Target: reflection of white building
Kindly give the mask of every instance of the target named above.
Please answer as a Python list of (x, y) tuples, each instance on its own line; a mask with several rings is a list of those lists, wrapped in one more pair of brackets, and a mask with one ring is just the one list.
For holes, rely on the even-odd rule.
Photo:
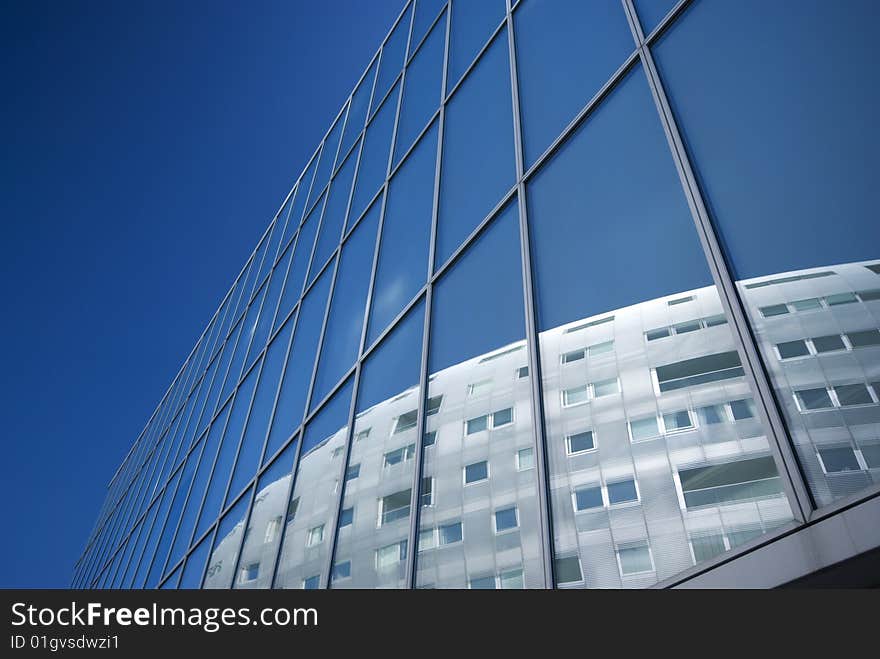
[[(637, 304), (549, 330), (539, 335), (556, 579), (565, 587), (643, 587), (668, 579), (693, 566), (751, 541), (792, 520), (792, 513), (715, 287), (711, 286)], [(543, 583), (538, 500), (526, 345), (520, 341), (453, 366), (429, 376), (416, 582), (419, 587), (500, 588), (540, 587)], [(355, 418), (348, 464), (344, 466), (348, 430), (343, 427), (301, 457), (292, 495), (289, 474), (258, 491), (240, 559), (241, 523), (219, 540), (209, 562), (205, 588), (237, 561), (235, 587), (269, 587), (283, 535), (275, 587), (311, 588), (321, 585), (339, 507), (339, 532), (330, 581), (332, 587), (403, 587), (408, 557), (419, 395), (416, 385), (360, 413)], [(808, 480), (825, 503), (877, 480), (880, 412), (880, 287), (876, 272), (860, 263), (750, 280), (739, 284)]]
[(802, 468), (818, 504), (824, 505), (880, 482), (880, 331), (880, 266), (867, 262), (829, 266), (743, 281), (739, 286), (792, 436)]

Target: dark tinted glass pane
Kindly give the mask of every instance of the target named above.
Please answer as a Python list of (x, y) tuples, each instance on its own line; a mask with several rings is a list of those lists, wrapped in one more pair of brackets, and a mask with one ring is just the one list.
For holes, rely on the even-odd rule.
[(450, 40), (450, 49), (447, 79), (447, 89), (451, 89), (458, 81), (503, 19), (506, 11), (506, 0), (480, 0), (476, 1), (461, 1), (453, 7)]
[[(493, 42), (447, 106), (444, 133), (443, 166), (441, 180), (436, 265), (441, 265), (501, 200), (504, 194), (516, 181), (507, 32), (502, 32)], [(480, 2), (472, 5), (481, 6), (491, 4)]]
[(393, 30), (382, 49), (377, 80), (373, 100), (373, 108), (376, 108), (403, 67), (409, 34), (412, 12), (412, 5), (410, 5)]
[(586, 510), (594, 508), (600, 508), (604, 506), (602, 496), (601, 487), (596, 486), (575, 491), (575, 497), (576, 507), (578, 511)]
[[(392, 93), (373, 118), (367, 127), (361, 152), (350, 210), (351, 223), (356, 222), (385, 180), (388, 172), (388, 163), (397, 105), (397, 93)], [(395, 89), (400, 89), (398, 84)]]
[(394, 162), (397, 163), (425, 127), (440, 103), (443, 62), (445, 47), (446, 21), (441, 19), (436, 25), (407, 68), (404, 83), (400, 114), (395, 141), (395, 150)]
[(378, 223), (378, 217), (370, 213), (357, 227), (343, 247), (337, 273), (330, 310), (322, 346), (311, 406), (313, 408), (325, 397), (346, 371), (353, 365), (359, 350), (364, 321), (365, 308), (373, 261)]
[(351, 184), (354, 173), (356, 157), (353, 153), (343, 165), (331, 184), (328, 200), (323, 212), (319, 234), (315, 247), (310, 268), (310, 281), (314, 278), (327, 261), (333, 251), (338, 245), (340, 241), (351, 189)]
[(611, 504), (636, 501), (638, 497), (634, 481), (629, 480), (615, 483), (611, 483), (607, 486), (609, 502)]
[[(372, 343), (424, 284), (428, 274), (428, 252), (430, 239), (436, 164), (437, 132), (436, 123), (421, 140), (390, 182), (383, 223), (378, 264), (372, 300), (368, 339), (368, 345)], [(378, 213), (378, 203), (371, 213)]]
[(528, 0), (514, 12), (521, 117), (523, 128), (523, 145), (526, 169), (532, 164), (620, 66), (635, 47), (622, 4), (615, 0)]
[(782, 359), (792, 358), (802, 356), (809, 355), (809, 351), (805, 342), (801, 340), (796, 341), (784, 342), (776, 345)]

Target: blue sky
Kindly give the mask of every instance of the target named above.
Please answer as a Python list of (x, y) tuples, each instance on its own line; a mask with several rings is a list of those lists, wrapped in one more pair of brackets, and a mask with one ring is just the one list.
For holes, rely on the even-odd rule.
[(2, 512), (7, 528), (0, 555), (0, 587), (66, 587), (114, 472), (403, 5), (403, 0), (352, 0), (228, 2), (6, 2), (0, 22), (2, 61), (3, 188), (0, 197), (4, 253), (0, 260), (3, 313), (2, 446)]

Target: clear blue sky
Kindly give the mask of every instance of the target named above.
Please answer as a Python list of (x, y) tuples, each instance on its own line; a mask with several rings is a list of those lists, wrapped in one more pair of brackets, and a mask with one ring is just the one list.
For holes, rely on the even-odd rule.
[(3, 239), (0, 279), (3, 303), (2, 454), (0, 477), (5, 535), (0, 552), (0, 587), (66, 587), (114, 472), (403, 5), (403, 0), (226, 1), (26, 2), (4, 2), (0, 24), (3, 147), (1, 208)]

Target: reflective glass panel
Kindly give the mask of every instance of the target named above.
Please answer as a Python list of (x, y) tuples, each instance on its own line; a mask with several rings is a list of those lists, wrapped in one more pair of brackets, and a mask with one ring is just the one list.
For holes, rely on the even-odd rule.
[[(854, 453), (862, 442), (877, 436), (880, 409), (864, 388), (880, 375), (880, 352), (858, 338), (878, 329), (877, 272), (871, 269), (880, 254), (880, 224), (876, 220), (877, 190), (873, 174), (880, 166), (880, 132), (874, 115), (880, 99), (877, 85), (865, 84), (879, 47), (867, 28), (879, 19), (878, 4), (865, 0), (839, 4), (805, 0), (794, 8), (783, 3), (740, 2), (714, 3), (700, 0), (691, 4), (655, 47), (655, 57), (742, 298), (814, 500), (820, 507), (879, 483), (877, 474), (861, 461), (847, 471), (829, 471), (823, 463), (823, 451), (845, 447)], [(850, 349), (825, 352), (827, 336), (846, 336)], [(852, 405), (849, 395), (857, 391), (860, 404)], [(796, 359), (793, 346), (804, 345)], [(747, 30), (748, 48), (741, 38)]]
[[(380, 241), (380, 249), (371, 307), (367, 344), (371, 344), (423, 286), (428, 276), (429, 260), (428, 256), (433, 208), (436, 163), (437, 131), (435, 123), (396, 173), (389, 186)], [(378, 213), (377, 208), (370, 213)]]
[[(435, 262), (438, 266), (446, 261), (452, 253), (491, 211), (516, 180), (507, 31), (502, 31), (489, 47), (468, 77), (449, 102), (446, 111), (440, 192), (437, 247)], [(483, 6), (490, 2), (462, 3), (466, 6)]]
[(309, 281), (313, 280), (340, 242), (348, 204), (356, 160), (354, 153), (344, 163), (331, 184), (328, 201), (324, 209), (318, 238), (315, 247), (311, 265)]
[[(529, 220), (535, 273), (547, 445), (558, 586), (595, 588), (646, 587), (694, 565), (687, 539), (693, 534), (726, 533), (747, 526), (760, 534), (791, 519), (789, 501), (778, 487), (756, 490), (744, 485), (776, 474), (765, 429), (756, 418), (734, 421), (732, 415), (703, 426), (694, 410), (752, 397), (727, 323), (696, 323), (693, 331), (651, 335), (656, 328), (671, 328), (723, 314), (721, 301), (711, 280), (644, 74), (635, 67), (528, 183)], [(693, 468), (711, 468), (724, 461), (738, 464), (730, 489), (738, 494), (692, 509), (686, 504), (680, 475)], [(567, 363), (562, 356), (583, 348), (589, 357)], [(653, 556), (652, 569), (643, 569), (646, 555)], [(594, 356), (589, 347), (607, 345)]]
[[(350, 224), (354, 224), (370, 203), (387, 177), (391, 144), (398, 102), (397, 101), (398, 93), (393, 91), (372, 119), (367, 127), (361, 151), (350, 209)], [(395, 90), (399, 90), (399, 85), (395, 85)]]
[(232, 587), (234, 577), (240, 549), (245, 533), (245, 526), (247, 513), (250, 501), (250, 492), (243, 496), (219, 522), (214, 538), (214, 544), (209, 558), (202, 588), (207, 589), (228, 589)]
[(447, 89), (452, 89), (504, 18), (506, 11), (506, 0), (491, 0), (461, 1), (453, 4), (450, 40), (450, 49), (447, 79)]
[(524, 157), (526, 170), (542, 154), (575, 116), (609, 79), (635, 48), (622, 3), (616, 0), (527, 0), (514, 12), (521, 121)]
[(341, 142), (339, 158), (343, 158), (348, 154), (364, 127), (366, 116), (375, 78), (376, 66), (378, 59), (374, 59), (356, 90), (354, 91), (351, 102), (348, 117)]
[(269, 347), (259, 373), (259, 380), (249, 414), (227, 495), (227, 503), (234, 499), (255, 474), (259, 465), (267, 430), (278, 388), (279, 380), (288, 348), (292, 323), (288, 323), (282, 331), (278, 334)]
[(299, 459), (287, 516), (275, 584), (276, 588), (302, 588), (308, 585), (308, 580), (316, 575), (322, 575), (329, 558), (332, 526), (335, 522), (343, 465), (343, 461), (334, 457), (335, 450), (346, 445), (348, 433), (348, 420), (353, 384), (350, 379), (330, 400), (307, 425), (302, 439), (302, 453)]
[[(535, 469), (517, 470), (518, 451), (534, 446), (528, 378), (518, 378), (518, 369), (526, 361), (518, 208), (515, 202), (507, 206), (438, 282), (434, 290), (429, 361), (429, 413), (425, 430), (436, 432), (434, 445), (423, 452), (423, 493), (431, 492), (421, 508), (420, 536), (436, 532), (437, 544), (419, 553), (417, 585), (444, 588), (467, 588), (471, 580), (502, 571), (521, 570), (527, 587), (542, 587), (543, 577)], [(518, 509), (520, 527), (495, 534), (495, 510)], [(481, 417), (486, 418), (486, 431), (467, 435), (467, 420)], [(468, 384), (491, 381), (493, 386), (474, 389)]]
[(296, 450), (296, 442), (292, 442), (260, 477), (248, 524), (248, 529), (242, 549), (239, 570), (232, 587), (239, 589), (270, 588), (278, 549), (286, 522), (287, 511), (294, 458)]
[(271, 457), (294, 432), (302, 420), (313, 369), (316, 352), (321, 333), (332, 272), (327, 270), (317, 281), (304, 300), (298, 316), (295, 330), (280, 388), (265, 452), (265, 458)]
[[(369, 357), (362, 368), (349, 465), (359, 465), (358, 478), (345, 481), (343, 509), (349, 511), (347, 525), (340, 519), (335, 561), (350, 561), (351, 580), (333, 582), (332, 588), (349, 588), (404, 587), (405, 564), (395, 562), (381, 570), (373, 556), (378, 549), (407, 539), (408, 534), (415, 462), (405, 448), (415, 443), (416, 423), (399, 425), (400, 416), (411, 415), (415, 421), (419, 402), (419, 377), (425, 304), (419, 303), (394, 329)], [(387, 457), (392, 454), (398, 456), (390, 464)]]
[(394, 28), (383, 46), (380, 58), (379, 69), (374, 92), (372, 105), (374, 109), (379, 105), (403, 67), (409, 35), (412, 12), (412, 4), (410, 4)]
[(343, 246), (318, 365), (311, 406), (316, 407), (353, 364), (358, 354), (363, 329), (366, 303), (372, 268), (378, 224), (377, 213), (370, 213), (356, 228)]
[(405, 78), (394, 151), (394, 165), (399, 161), (416, 139), (440, 104), (443, 63), (445, 49), (446, 21), (441, 19), (434, 27), (407, 68)]

